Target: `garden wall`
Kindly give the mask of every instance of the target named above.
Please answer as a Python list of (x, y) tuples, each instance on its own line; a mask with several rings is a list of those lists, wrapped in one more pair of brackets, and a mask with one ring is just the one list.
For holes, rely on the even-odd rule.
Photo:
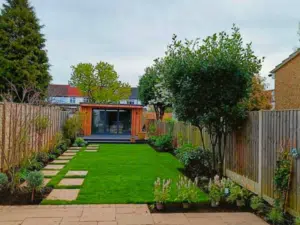
[[(273, 181), (278, 153), (283, 148), (289, 149), (296, 148), (300, 151), (300, 110), (284, 110), (282, 111), (268, 111), (250, 112), (248, 118), (241, 127), (228, 137), (227, 146), (225, 156), (225, 167), (226, 175), (246, 188), (261, 196), (272, 205), (274, 197), (274, 183)], [(288, 205), (290, 213), (295, 214), (300, 213), (300, 159), (293, 159), (293, 170)], [(183, 143), (191, 143), (194, 145), (200, 145), (201, 141), (200, 134), (195, 127), (181, 122), (177, 122), (174, 127), (173, 135), (178, 143), (179, 138), (183, 137)], [(160, 133), (166, 133), (170, 125), (165, 123), (160, 122), (156, 125)], [(205, 142), (209, 148), (209, 136), (205, 133)]]
[[(23, 159), (29, 156), (34, 152), (41, 151), (42, 149), (49, 148), (57, 132), (59, 132), (68, 116), (68, 112), (63, 112), (57, 107), (50, 107), (35, 106), (27, 104), (7, 103), (0, 103), (0, 171), (4, 171), (10, 166), (18, 166)], [(40, 118), (42, 117), (50, 119), (47, 127), (40, 136), (38, 134), (36, 128), (36, 118)], [(38, 139), (40, 139), (41, 146), (38, 149)]]

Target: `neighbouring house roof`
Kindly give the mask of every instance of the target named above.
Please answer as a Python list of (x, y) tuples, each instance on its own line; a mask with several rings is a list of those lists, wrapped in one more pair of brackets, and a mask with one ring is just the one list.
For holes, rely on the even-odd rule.
[[(84, 97), (84, 96), (78, 88), (70, 85), (58, 84), (50, 84), (48, 88), (48, 93), (50, 97)], [(138, 99), (138, 88), (134, 87), (132, 88), (131, 89), (131, 94), (129, 98), (130, 99)]]
[(69, 85), (62, 85), (54, 84), (50, 84), (48, 88), (48, 95), (51, 97), (61, 97), (68, 96), (68, 88), (67, 86)]
[(286, 64), (300, 54), (300, 48), (299, 48), (294, 52), (289, 56), (289, 57), (284, 60), (271, 71), (271, 73), (275, 73), (276, 72)]

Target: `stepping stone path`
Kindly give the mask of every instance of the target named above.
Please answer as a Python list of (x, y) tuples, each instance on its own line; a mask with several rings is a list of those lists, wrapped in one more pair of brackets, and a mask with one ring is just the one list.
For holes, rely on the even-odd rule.
[(79, 152), (79, 150), (67, 150), (66, 153), (75, 153)]
[(61, 169), (66, 165), (60, 165), (48, 164), (45, 168), (44, 166), (44, 170), (57, 170)]
[(65, 164), (69, 162), (71, 160), (55, 160), (50, 163), (54, 164)]
[(45, 177), (52, 177), (57, 175), (59, 171), (60, 170), (41, 170), (41, 171)]
[(86, 176), (88, 173), (88, 171), (68, 171), (66, 175), (65, 176), (65, 177), (76, 176)]
[(49, 200), (60, 200), (71, 201), (76, 200), (77, 197), (79, 193), (80, 189), (53, 189), (51, 193), (48, 195), (46, 199)]
[(99, 152), (96, 150), (86, 150), (83, 152)]
[(88, 147), (85, 149), (93, 150), (97, 150), (99, 148), (97, 147)]
[(83, 147), (71, 147), (68, 149), (73, 150), (79, 150)]
[(70, 160), (75, 156), (61, 156), (56, 159), (58, 160)]
[(65, 153), (64, 152), (62, 156), (75, 156), (76, 154), (77, 153), (72, 153), (68, 152), (70, 153), (66, 152)]
[(66, 178), (62, 179), (58, 185), (61, 186), (81, 186), (83, 184), (84, 180), (84, 178)]

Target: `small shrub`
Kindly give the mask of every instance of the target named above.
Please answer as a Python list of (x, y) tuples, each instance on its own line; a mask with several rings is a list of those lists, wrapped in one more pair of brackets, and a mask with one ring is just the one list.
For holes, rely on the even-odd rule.
[(230, 193), (228, 197), (227, 196), (227, 201), (232, 203), (237, 201), (241, 201), (240, 202), (242, 205), (239, 206), (243, 206), (245, 205), (245, 201), (248, 200), (249, 196), (250, 196), (250, 192), (247, 190), (243, 188), (238, 185), (234, 185), (230, 190)]
[(29, 173), (26, 179), (27, 184), (30, 189), (32, 192), (31, 200), (34, 201), (34, 198), (35, 192), (41, 189), (43, 184), (44, 178), (43, 174), (41, 172), (37, 171), (33, 171)]
[(148, 135), (151, 136), (155, 135), (156, 133), (156, 124), (154, 123), (150, 123), (148, 129)]
[(30, 171), (26, 168), (22, 167), (18, 172), (20, 180), (22, 181), (26, 180), (27, 177)]
[(65, 139), (64, 141), (66, 146), (66, 150), (71, 144), (71, 140), (70, 139)]
[(72, 146), (75, 147), (79, 147), (77, 143), (73, 143)]
[(270, 221), (275, 225), (280, 224), (284, 222), (284, 218), (283, 214), (282, 209), (278, 208), (279, 207), (276, 207), (272, 208), (270, 212), (269, 212), (267, 216)]
[(193, 146), (189, 144), (185, 144), (175, 150), (175, 154), (178, 159), (182, 162), (184, 166), (186, 171), (189, 172), (192, 177), (203, 176), (209, 177), (211, 176), (212, 166), (212, 152), (208, 150), (205, 150), (199, 147), (193, 147)]
[(149, 136), (148, 142), (153, 145), (154, 145), (154, 144), (156, 141), (158, 137), (159, 136), (151, 136), (150, 138)]
[(164, 203), (168, 200), (170, 199), (171, 181), (170, 179), (166, 180), (165, 179), (161, 180), (162, 179), (158, 178), (157, 179), (154, 183), (154, 201), (157, 203)]
[(76, 114), (75, 114), (71, 117), (67, 119), (63, 127), (63, 134), (64, 138), (69, 139), (72, 141), (70, 142), (74, 142), (79, 133), (80, 133), (82, 125), (82, 116), (78, 113)]
[(197, 183), (196, 179), (193, 183), (191, 180), (186, 177), (180, 176), (178, 181), (177, 184), (177, 200), (184, 203), (190, 203), (197, 202), (198, 200), (198, 190)]
[(76, 138), (75, 143), (74, 141), (74, 145), (76, 143), (78, 147), (83, 147), (87, 144), (86, 143), (83, 138)]
[(38, 152), (36, 155), (36, 159), (37, 161), (42, 163), (45, 164), (49, 161), (49, 157), (48, 153), (44, 152)]
[(57, 158), (58, 157), (54, 154), (50, 153), (49, 154), (48, 156), (49, 160), (53, 160)]
[(250, 205), (251, 208), (259, 213), (263, 213), (264, 209), (265, 209), (265, 205), (263, 199), (257, 196), (254, 196), (251, 198)]
[(157, 137), (154, 143), (154, 146), (158, 148), (159, 150), (164, 151), (171, 151), (173, 149), (172, 142), (172, 136), (170, 135), (162, 135)]
[(0, 190), (1, 190), (7, 187), (8, 183), (8, 178), (6, 174), (2, 173), (0, 173)]
[(295, 221), (295, 225), (300, 225), (300, 217), (296, 217), (294, 223)]
[(210, 183), (209, 186), (209, 196), (212, 202), (214, 202), (214, 204), (219, 205), (220, 202), (223, 195), (222, 191), (221, 190), (220, 186), (218, 186), (218, 185), (214, 183)]
[(34, 155), (34, 157), (27, 159), (23, 162), (21, 167), (25, 168), (30, 171), (38, 170), (42, 169), (43, 165), (43, 163), (37, 161), (36, 157)]
[(57, 149), (54, 149), (49, 153), (57, 156), (60, 156), (62, 154), (62, 150), (59, 148), (55, 148)]

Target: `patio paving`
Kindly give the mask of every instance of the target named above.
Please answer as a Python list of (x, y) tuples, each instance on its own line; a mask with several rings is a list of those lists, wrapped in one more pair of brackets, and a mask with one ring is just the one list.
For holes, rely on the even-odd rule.
[(41, 172), (42, 172), (44, 176), (48, 177), (52, 177), (57, 175), (59, 172), (59, 170), (41, 170)]
[(61, 186), (81, 186), (83, 184), (84, 180), (83, 178), (66, 178), (62, 179), (58, 185)]
[(54, 164), (64, 164), (69, 163), (70, 160), (55, 160), (50, 163)]
[(88, 171), (70, 171), (72, 170), (68, 171), (66, 175), (65, 174), (66, 177), (71, 176), (86, 176), (88, 173)]
[(208, 225), (268, 225), (263, 220), (251, 213), (167, 213), (151, 214), (148, 209), (147, 205), (143, 204), (138, 205), (71, 205), (51, 206), (43, 205), (21, 206), (0, 206), (0, 225), (36, 225), (40, 224), (47, 225), (153, 225), (199, 225), (203, 224)]
[(44, 170), (58, 170), (62, 169), (65, 165), (58, 165), (52, 164), (48, 164), (45, 168), (44, 166)]

